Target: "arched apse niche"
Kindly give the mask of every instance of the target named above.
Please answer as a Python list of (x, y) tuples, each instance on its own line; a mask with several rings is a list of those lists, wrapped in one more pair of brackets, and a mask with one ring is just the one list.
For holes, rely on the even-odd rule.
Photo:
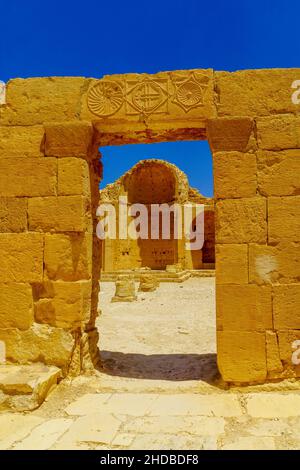
[[(142, 267), (148, 267), (152, 269), (165, 269), (167, 265), (171, 265), (177, 263), (178, 259), (178, 251), (177, 246), (178, 242), (174, 237), (174, 214), (170, 212), (170, 239), (162, 239), (162, 216), (160, 213), (160, 218), (159, 239), (154, 239), (150, 238), (151, 217), (151, 204), (167, 204), (170, 206), (175, 202), (182, 198), (185, 188), (187, 193), (188, 183), (185, 176), (177, 174), (180, 171), (173, 165), (163, 161), (153, 159), (151, 160), (145, 160), (137, 164), (128, 175), (124, 183), (124, 186), (128, 196), (128, 203), (133, 204), (138, 203), (146, 205), (148, 212), (148, 239), (138, 239), (138, 243)], [(181, 185), (179, 175), (183, 180)]]

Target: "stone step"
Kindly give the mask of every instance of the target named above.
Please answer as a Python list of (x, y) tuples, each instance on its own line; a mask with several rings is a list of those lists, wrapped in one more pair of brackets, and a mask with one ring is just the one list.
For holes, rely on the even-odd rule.
[(174, 272), (163, 270), (126, 270), (111, 272), (102, 272), (100, 276), (100, 282), (115, 282), (120, 274), (128, 275), (132, 275), (135, 281), (139, 281), (141, 274), (150, 274), (156, 277), (161, 282), (176, 282), (180, 283), (183, 282), (191, 277), (211, 277), (215, 276), (215, 269), (200, 269), (198, 270), (186, 270), (182, 271)]
[(26, 365), (8, 364), (0, 365), (0, 410), (25, 411), (32, 410), (40, 406), (50, 392), (57, 384), (61, 378), (61, 370), (54, 366), (48, 366), (38, 363)]

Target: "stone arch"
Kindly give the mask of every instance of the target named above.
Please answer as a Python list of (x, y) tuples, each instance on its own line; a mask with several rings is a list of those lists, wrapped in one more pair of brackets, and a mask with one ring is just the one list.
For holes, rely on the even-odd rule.
[(181, 171), (175, 165), (159, 159), (149, 159), (138, 162), (126, 175), (124, 179), (124, 188), (128, 195), (128, 200), (131, 204), (137, 202), (146, 204), (182, 202), (188, 199), (188, 183), (186, 175)]

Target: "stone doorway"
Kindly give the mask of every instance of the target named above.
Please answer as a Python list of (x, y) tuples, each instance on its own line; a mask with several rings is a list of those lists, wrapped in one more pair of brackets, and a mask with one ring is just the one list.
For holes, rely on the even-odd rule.
[[(300, 77), (298, 69), (229, 72), (195, 70), (163, 72), (154, 75), (140, 74), (117, 75), (94, 79), (78, 77), (56, 77), (11, 80), (7, 86), (7, 103), (0, 106), (0, 182), (3, 213), (0, 237), (1, 264), (0, 268), (1, 298), (1, 315), (0, 340), (5, 343), (7, 362), (11, 364), (43, 363), (58, 368), (62, 375), (77, 374), (93, 369), (98, 360), (96, 320), (101, 259), (98, 239), (94, 236), (97, 223), (95, 213), (99, 200), (98, 184), (102, 174), (98, 151), (99, 146), (168, 141), (208, 139), (213, 155), (216, 208), (216, 319), (218, 366), (223, 379), (230, 383), (254, 383), (299, 376), (299, 367), (292, 362), (292, 344), (299, 339), (299, 321), (297, 317), (299, 298), (299, 119), (295, 105), (291, 99), (291, 84)], [(145, 100), (146, 90), (155, 90), (155, 100)]]

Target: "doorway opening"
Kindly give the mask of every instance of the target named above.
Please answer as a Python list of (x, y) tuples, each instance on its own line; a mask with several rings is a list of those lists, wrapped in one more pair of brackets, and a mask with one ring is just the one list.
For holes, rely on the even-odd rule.
[[(207, 141), (183, 141), (151, 144), (135, 144), (100, 148), (103, 165), (103, 179), (100, 185), (100, 203), (112, 203), (116, 210), (116, 223), (118, 235), (120, 226), (120, 197), (125, 197), (129, 208), (142, 204), (147, 210), (147, 238), (130, 239), (119, 237), (102, 240), (102, 261), (100, 279), (101, 314), (98, 320), (101, 341), (99, 345), (104, 375), (121, 379), (126, 381), (134, 379), (161, 380), (190, 382), (195, 381), (212, 382), (217, 376), (215, 336), (214, 269), (214, 210), (212, 156)], [(152, 207), (156, 205), (163, 205), (168, 208), (174, 207), (174, 203), (181, 207), (185, 205), (195, 207), (201, 205), (204, 224), (203, 242), (198, 249), (188, 249), (184, 233), (181, 239), (175, 234), (178, 221), (172, 209), (169, 215), (169, 238), (163, 238), (163, 211), (159, 212), (159, 229), (157, 238), (151, 239), (151, 229), (153, 221)], [(111, 302), (117, 298), (116, 285), (126, 275), (135, 288), (135, 301)], [(139, 289), (145, 275), (151, 278), (158, 287), (147, 292)], [(198, 216), (193, 216), (190, 224), (193, 234), (197, 231)], [(128, 225), (135, 219), (129, 211)]]

